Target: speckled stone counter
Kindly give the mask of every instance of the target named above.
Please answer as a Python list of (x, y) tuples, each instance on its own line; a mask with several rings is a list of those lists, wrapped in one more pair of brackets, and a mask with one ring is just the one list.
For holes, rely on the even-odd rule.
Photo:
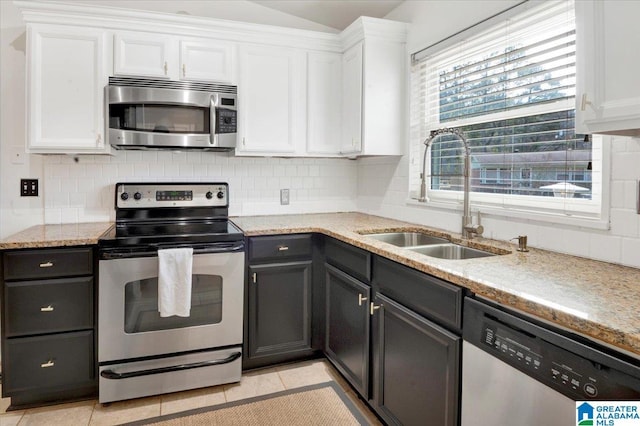
[(105, 222), (97, 223), (62, 224), (52, 225), (36, 225), (0, 241), (0, 249), (12, 249), (35, 248), (53, 247), (97, 244), (98, 239), (114, 224)]
[[(515, 245), (476, 237), (469, 243), (460, 240), (460, 235), (409, 223), (358, 213), (337, 213), (275, 216), (237, 217), (231, 219), (249, 236), (310, 232), (325, 234), (469, 289), (475, 293), (507, 306), (526, 312), (600, 341), (640, 356), (640, 269), (621, 266), (532, 248), (526, 253), (517, 252)], [(449, 236), (455, 242), (499, 253), (509, 253), (499, 256), (462, 260), (448, 260), (429, 257), (366, 237), (364, 232), (411, 230)]]

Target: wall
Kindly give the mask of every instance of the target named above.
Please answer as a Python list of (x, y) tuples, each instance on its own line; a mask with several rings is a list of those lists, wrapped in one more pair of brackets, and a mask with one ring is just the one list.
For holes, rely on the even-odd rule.
[(17, 8), (10, 1), (0, 1), (0, 170), (0, 238), (11, 233), (42, 221), (42, 198), (19, 197), (19, 178), (42, 178), (42, 159), (24, 154), (25, 138), (25, 54), (26, 38), (24, 24)]
[[(152, 181), (221, 180), (230, 182), (231, 215), (355, 210), (357, 171), (356, 162), (344, 159), (268, 159), (234, 158), (227, 154), (205, 153), (187, 153), (117, 152), (112, 156), (79, 156), (77, 162), (70, 156), (45, 156), (25, 154), (25, 50), (26, 42), (25, 25), (18, 9), (12, 2), (2, 0), (0, 4), (0, 82), (1, 86), (0, 111), (0, 239), (33, 225), (47, 223), (112, 220), (113, 216), (113, 183), (120, 181)], [(221, 18), (331, 32), (336, 30), (264, 7), (248, 1), (217, 1), (213, 6), (207, 1), (207, 11)], [(204, 3), (193, 1), (171, 1), (159, 2), (141, 1), (134, 6), (162, 12), (186, 11), (194, 15), (200, 13)], [(19, 178), (40, 178), (40, 197), (19, 197)], [(291, 205), (279, 206), (279, 192), (280, 188), (290, 188)], [(98, 3), (118, 7), (133, 3), (107, 0)]]
[[(507, 240), (520, 235), (527, 235), (531, 246), (640, 268), (640, 216), (636, 212), (637, 181), (640, 177), (640, 139), (616, 137), (611, 139), (610, 210), (610, 230), (597, 230), (515, 218), (483, 215), (484, 237)], [(461, 212), (439, 209), (427, 206), (415, 206), (407, 205), (409, 182), (409, 158), (406, 156), (398, 159), (362, 159), (358, 161), (358, 210), (444, 229), (450, 232), (461, 232)], [(507, 2), (438, 1), (434, 2), (406, 2), (390, 13), (386, 18), (411, 21), (409, 40), (409, 53), (434, 43), (508, 6)], [(441, 16), (453, 16), (455, 20), (444, 20)]]

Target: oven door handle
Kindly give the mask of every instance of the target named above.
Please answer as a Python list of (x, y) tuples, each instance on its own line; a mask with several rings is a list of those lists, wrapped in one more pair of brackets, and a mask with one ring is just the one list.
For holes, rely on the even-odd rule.
[(240, 358), (241, 356), (241, 352), (234, 352), (229, 357), (222, 359), (199, 362), (151, 369), (128, 372), (118, 373), (112, 370), (103, 370), (100, 374), (103, 378), (117, 380), (130, 378), (164, 373), (206, 367), (230, 363)]
[(164, 249), (183, 248), (193, 248), (193, 254), (204, 254), (213, 253), (232, 252), (244, 250), (244, 242), (230, 242), (231, 243), (197, 244), (179, 244), (165, 243), (151, 244), (150, 246), (154, 247), (158, 250)]
[(194, 248), (193, 255), (218, 253), (239, 252), (244, 250), (244, 242), (231, 242), (229, 243), (203, 244), (152, 244), (148, 246), (152, 249), (147, 248), (139, 249), (134, 248), (108, 249), (101, 251), (100, 258), (104, 260), (109, 260), (140, 257), (150, 257), (157, 256), (157, 250), (162, 249), (189, 247)]

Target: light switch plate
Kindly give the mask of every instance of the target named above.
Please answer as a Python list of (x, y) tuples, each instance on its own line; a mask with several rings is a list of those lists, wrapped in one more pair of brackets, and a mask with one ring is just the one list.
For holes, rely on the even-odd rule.
[(281, 189), (280, 192), (280, 201), (281, 205), (289, 205), (290, 198), (289, 197), (289, 189)]
[(25, 196), (33, 196), (38, 197), (38, 179), (20, 179), (20, 195), (24, 197)]

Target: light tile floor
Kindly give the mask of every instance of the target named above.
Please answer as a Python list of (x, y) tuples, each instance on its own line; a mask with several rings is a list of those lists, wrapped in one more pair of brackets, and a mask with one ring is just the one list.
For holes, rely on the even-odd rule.
[(5, 412), (10, 402), (8, 398), (0, 399), (0, 426), (44, 425), (49, 426), (113, 425), (202, 407), (210, 406), (323, 382), (334, 381), (340, 385), (350, 399), (372, 425), (381, 425), (379, 421), (327, 360), (313, 360), (299, 363), (284, 365), (250, 372), (243, 375), (240, 383), (212, 387), (163, 395), (118, 402), (105, 406), (94, 400), (17, 411)]

